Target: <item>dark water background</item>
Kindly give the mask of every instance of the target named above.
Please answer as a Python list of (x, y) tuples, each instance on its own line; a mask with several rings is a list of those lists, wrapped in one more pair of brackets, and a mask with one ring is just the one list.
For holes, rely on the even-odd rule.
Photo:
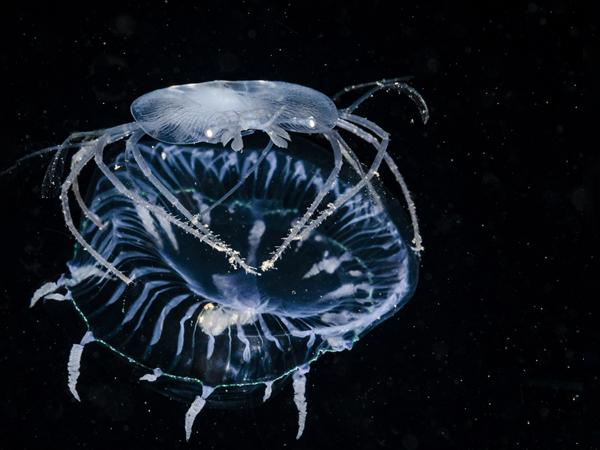
[[(291, 387), (256, 410), (205, 410), (198, 416), (189, 448), (216, 449), (433, 449), (600, 448), (598, 300), (598, 248), (600, 221), (600, 156), (598, 152), (598, 26), (591, 2), (520, 2), (515, 7), (456, 3), (385, 2), (373, 1), (326, 3), (248, 1), (237, 4), (190, 2), (187, 7), (170, 1), (152, 5), (96, 2), (76, 7), (4, 5), (0, 46), (3, 151), (0, 159), (4, 167), (26, 151), (57, 143), (73, 131), (95, 129), (129, 121), (128, 105), (136, 96), (158, 87), (216, 79), (273, 79), (301, 83), (330, 94), (354, 82), (407, 75), (426, 98), (433, 114), (428, 126), (406, 124), (416, 114), (407, 100), (383, 94), (362, 111), (394, 135), (392, 152), (403, 170), (417, 202), (426, 249), (417, 294), (404, 310), (374, 330), (350, 352), (327, 355), (311, 368), (307, 392), (309, 413), (304, 437), (296, 443), (297, 418)], [(139, 384), (128, 364), (97, 347), (86, 349), (80, 381), (81, 405), (72, 398), (66, 387), (68, 351), (84, 330), (68, 305), (51, 304), (28, 310), (29, 296), (42, 282), (57, 279), (72, 251), (73, 239), (67, 234), (57, 200), (41, 200), (38, 193), (44, 168), (40, 159), (2, 182), (0, 341), (0, 448), (175, 448), (183, 445), (185, 405), (169, 400)]]

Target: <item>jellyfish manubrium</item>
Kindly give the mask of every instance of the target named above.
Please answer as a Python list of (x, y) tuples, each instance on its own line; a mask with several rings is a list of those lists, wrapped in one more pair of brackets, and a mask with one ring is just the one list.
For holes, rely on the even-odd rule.
[[(298, 414), (298, 439), (304, 430), (307, 411), (305, 392), (308, 367), (324, 353), (348, 349), (369, 330), (399, 310), (410, 298), (416, 286), (419, 255), (422, 247), (414, 205), (401, 174), (388, 152), (389, 133), (353, 111), (380, 89), (406, 93), (416, 103), (423, 121), (428, 119), (428, 110), (420, 95), (400, 78), (347, 87), (333, 99), (360, 88), (365, 92), (346, 108), (338, 109), (330, 98), (312, 89), (290, 83), (263, 81), (219, 81), (170, 87), (146, 94), (132, 103), (134, 122), (108, 129), (73, 134), (62, 144), (48, 150), (57, 152), (44, 182), (60, 186), (60, 198), (66, 224), (78, 243), (66, 274), (38, 289), (31, 300), (32, 306), (41, 299), (71, 301), (88, 329), (80, 342), (72, 347), (68, 362), (68, 387), (75, 398), (84, 347), (94, 341), (123, 357), (141, 369), (140, 379), (169, 396), (188, 402), (185, 424), (186, 440), (190, 437), (194, 420), (205, 405), (231, 407), (265, 401), (291, 377)], [(384, 161), (398, 182), (407, 204), (410, 221), (405, 221), (399, 204), (378, 181), (377, 172)], [(84, 167), (93, 160), (97, 165), (86, 195), (82, 195), (78, 179)], [(58, 184), (58, 168), (69, 149), (75, 149), (66, 178)], [(71, 214), (69, 194), (81, 209), (81, 225), (76, 228)], [(356, 147), (373, 158), (364, 168)], [(351, 146), (343, 133), (353, 137)]]

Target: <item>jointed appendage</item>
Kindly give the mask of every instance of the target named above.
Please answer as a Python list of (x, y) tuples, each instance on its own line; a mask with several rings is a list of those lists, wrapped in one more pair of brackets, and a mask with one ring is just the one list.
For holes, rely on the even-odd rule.
[(51, 162), (46, 171), (42, 184), (42, 196), (46, 197), (50, 197), (53, 192), (60, 184), (60, 179), (62, 175), (67, 151), (72, 148), (81, 147), (87, 138), (96, 139), (108, 130), (101, 129), (92, 131), (75, 132), (68, 136), (62, 144), (35, 152), (39, 154), (44, 151), (52, 149), (56, 152)]
[[(423, 123), (427, 122), (429, 118), (429, 110), (422, 96), (413, 88), (405, 83), (409, 78), (396, 78), (379, 81), (359, 84), (347, 87), (333, 96), (334, 100), (349, 92), (360, 89), (366, 88), (370, 88), (367, 92), (362, 95), (348, 107), (341, 110), (341, 119), (347, 123), (362, 127), (380, 138), (388, 134), (383, 129), (374, 123), (363, 117), (352, 114), (363, 102), (370, 98), (377, 92), (383, 90), (394, 90), (400, 93), (405, 93), (417, 106)], [(414, 250), (418, 253), (424, 249), (422, 245), (422, 239), (420, 234), (415, 205), (405, 181), (392, 157), (386, 153), (384, 157), (387, 165), (400, 186), (409, 210), (414, 234), (413, 238)]]
[[(399, 184), (408, 207), (409, 212), (413, 229), (413, 248), (418, 254), (424, 249), (422, 243), (416, 211), (416, 207), (413, 200), (407, 185), (396, 164), (392, 157), (386, 153), (385, 158), (384, 156), (387, 165)], [(381, 136), (386, 132), (375, 124), (362, 117), (350, 114), (350, 115), (345, 116), (345, 120), (355, 124), (360, 125), (378, 136)]]
[(345, 94), (352, 91), (368, 87), (372, 88), (357, 99), (349, 106), (341, 110), (342, 114), (352, 114), (359, 106), (376, 93), (383, 90), (388, 91), (392, 90), (402, 94), (406, 94), (417, 106), (422, 119), (425, 124), (429, 118), (429, 110), (424, 100), (417, 90), (405, 83), (410, 77), (388, 79), (372, 82), (359, 84), (350, 86), (335, 94), (332, 98), (335, 101)]
[(94, 159), (97, 166), (116, 189), (120, 193), (135, 203), (145, 208), (154, 214), (164, 219), (188, 233), (192, 235), (202, 242), (205, 242), (215, 250), (225, 253), (228, 257), (228, 262), (235, 267), (239, 266), (249, 273), (257, 274), (256, 270), (245, 262), (239, 255), (238, 251), (233, 250), (216, 238), (207, 229), (200, 233), (199, 229), (182, 221), (170, 214), (161, 207), (150, 203), (135, 192), (128, 189), (114, 173), (109, 168), (103, 160), (104, 146), (95, 146)]
[(308, 208), (303, 217), (294, 223), (288, 235), (284, 238), (283, 242), (272, 254), (271, 259), (263, 261), (261, 265), (261, 270), (265, 271), (273, 268), (275, 263), (291, 243), (303, 232), (305, 225), (322, 202), (323, 198), (328, 194), (334, 185), (342, 165), (342, 154), (340, 145), (335, 132), (333, 132), (325, 135), (330, 142), (334, 153), (334, 167), (326, 180), (323, 184), (316, 197)]
[[(79, 186), (78, 177), (75, 177), (72, 184), (72, 190), (79, 206), (85, 216), (96, 226), (101, 230), (105, 225), (99, 217), (92, 211), (88, 208), (83, 199), (81, 195)], [(73, 157), (71, 171), (76, 161)]]
[[(139, 141), (146, 134), (159, 138), (164, 132), (166, 138), (170, 138), (170, 127), (146, 130), (149, 122), (131, 123), (104, 130), (72, 133), (61, 145), (42, 150), (24, 158), (56, 152), (44, 179), (43, 189), (45, 193), (56, 185), (60, 177), (66, 150), (75, 147), (80, 147), (71, 164), (71, 172), (61, 186), (61, 200), (67, 226), (78, 241), (99, 263), (127, 283), (132, 281), (95, 251), (83, 238), (74, 226), (69, 207), (68, 195), (71, 190), (84, 215), (99, 228), (104, 226), (100, 218), (87, 207), (80, 192), (78, 176), (92, 158), (108, 180), (120, 193), (158, 217), (177, 226), (218, 251), (226, 254), (230, 263), (235, 267), (241, 267), (249, 273), (258, 274), (256, 269), (247, 264), (239, 253), (213, 233), (206, 224), (200, 223), (200, 218), (221, 204), (237, 191), (258, 168), (274, 145), (285, 148), (290, 137), (277, 119), (285, 112), (289, 114), (287, 106), (279, 106), (264, 124), (257, 128), (267, 133), (270, 139), (253, 164), (242, 174), (236, 184), (210, 205), (194, 214), (184, 206), (174, 193), (156, 176), (138, 148)], [(395, 78), (350, 86), (333, 96), (334, 100), (347, 93), (361, 89), (367, 90), (347, 107), (336, 111), (332, 106), (334, 126), (351, 133), (370, 145), (377, 151), (366, 173), (352, 148), (337, 131), (328, 127), (318, 132), (330, 142), (334, 158), (333, 168), (303, 215), (293, 223), (289, 232), (268, 259), (261, 263), (261, 271), (271, 270), (294, 240), (303, 240), (340, 206), (365, 187), (377, 208), (383, 209), (382, 202), (371, 181), (384, 160), (399, 184), (408, 205), (414, 232), (413, 242), (416, 252), (423, 250), (414, 203), (406, 184), (395, 162), (387, 152), (389, 134), (366, 118), (352, 114), (356, 109), (377, 92), (393, 90), (407, 95), (416, 103), (424, 123), (430, 118), (428, 108), (419, 93), (404, 82), (409, 78)], [(148, 180), (183, 218), (174, 217), (167, 209), (150, 202), (124, 185), (102, 160), (106, 145), (130, 136), (125, 145), (127, 155), (133, 156), (137, 165)], [(351, 186), (332, 203), (320, 209), (326, 197), (334, 187), (344, 161), (348, 163), (360, 180)], [(240, 124), (237, 128), (233, 126), (223, 131), (221, 142), (225, 145), (233, 138), (233, 150), (241, 150), (243, 146), (241, 139), (245, 129)], [(199, 129), (182, 127), (189, 132), (177, 136), (182, 144), (197, 142)], [(152, 107), (146, 112), (147, 104), (140, 99), (134, 116), (138, 121), (152, 112)], [(306, 126), (314, 128), (317, 124), (310, 115)], [(311, 91), (306, 93), (316, 102), (321, 99)], [(185, 101), (181, 100), (183, 106), (190, 107)], [(171, 119), (184, 120), (177, 116)]]
[(221, 204), (241, 187), (250, 175), (251, 175), (256, 171), (271, 149), (274, 142), (270, 140), (266, 147), (262, 150), (256, 160), (252, 165), (241, 177), (235, 185), (228, 191), (218, 199), (209, 206), (206, 207), (194, 216), (196, 219), (205, 215), (211, 212), (215, 208)]
[(314, 219), (305, 228), (298, 237), (302, 240), (306, 239), (312, 231), (322, 224), (324, 220), (328, 218), (335, 210), (345, 203), (367, 185), (378, 169), (386, 153), (386, 150), (389, 143), (389, 137), (387, 134), (379, 141), (367, 133), (363, 132), (357, 127), (346, 126), (340, 119), (337, 126), (351, 132), (375, 147), (377, 152), (373, 161), (369, 169), (361, 180), (345, 192), (332, 203)]
[[(381, 207), (381, 202), (372, 185), (371, 180), (384, 159), (400, 185), (404, 196), (408, 205), (414, 232), (413, 242), (415, 251), (419, 252), (423, 249), (418, 224), (415, 207), (406, 184), (395, 163), (386, 150), (389, 142), (389, 134), (379, 127), (366, 119), (351, 113), (377, 92), (383, 90), (394, 90), (400, 93), (405, 93), (418, 107), (423, 122), (427, 122), (429, 113), (426, 103), (415, 89), (404, 83), (409, 78), (396, 78), (349, 86), (332, 97), (334, 101), (342, 95), (358, 89), (371, 88), (348, 107), (341, 110), (337, 126), (357, 136), (366, 142), (374, 146), (377, 152), (368, 172), (364, 173), (355, 154), (341, 136), (336, 131), (332, 132), (333, 139), (327, 135), (335, 152), (339, 152), (342, 156), (360, 176), (361, 180), (311, 220), (326, 194), (332, 188), (333, 183), (326, 190), (326, 185), (321, 189), (316, 198), (302, 218), (294, 224), (290, 232), (283, 242), (273, 253), (271, 258), (263, 262), (260, 268), (264, 271), (273, 268), (275, 263), (293, 240), (303, 240), (340, 206), (366, 186), (377, 206)], [(371, 134), (357, 125), (365, 127)]]
[[(332, 186), (329, 187), (327, 191), (323, 193), (324, 185), (319, 194), (324, 194), (321, 196), (317, 195), (318, 204), (304, 215), (302, 225), (296, 224), (282, 245), (273, 253), (272, 258), (262, 263), (261, 270), (267, 270), (273, 267), (275, 263), (292, 240), (303, 240), (340, 206), (369, 184), (371, 179), (375, 174), (380, 165), (385, 153), (389, 141), (389, 137), (384, 137), (380, 142), (372, 136), (367, 133), (362, 133), (354, 127), (344, 127), (342, 123), (338, 123), (339, 126), (348, 130), (372, 145), (377, 149), (377, 153), (369, 169), (361, 179), (361, 180), (349, 189), (343, 194), (333, 203), (329, 204), (318, 216), (309, 223), (305, 225), (326, 193), (330, 190)], [(332, 131), (330, 138), (334, 152), (341, 155), (342, 139), (336, 131)]]
[(69, 190), (76, 181), (82, 170), (92, 158), (94, 153), (94, 147), (103, 147), (107, 145), (108, 135), (102, 135), (93, 146), (83, 146), (73, 158), (73, 165), (71, 171), (61, 186), (61, 193), (60, 197), (64, 216), (67, 227), (71, 233), (84, 249), (97, 261), (113, 274), (129, 285), (133, 281), (120, 271), (95, 250), (82, 236), (74, 225), (70, 210), (68, 196)]
[[(350, 165), (356, 173), (361, 179), (365, 177), (365, 173), (358, 158), (358, 157), (348, 144), (346, 142), (340, 134), (339, 140), (344, 158)], [(375, 203), (378, 210), (383, 210), (383, 206), (379, 195), (376, 191), (373, 185), (370, 180), (367, 183), (367, 187), (372, 198)]]
[(350, 92), (368, 87), (387, 85), (394, 83), (402, 83), (408, 81), (413, 78), (410, 76), (403, 77), (398, 77), (373, 81), (351, 85), (345, 87), (336, 93), (332, 96), (332, 100), (335, 102), (342, 96)]

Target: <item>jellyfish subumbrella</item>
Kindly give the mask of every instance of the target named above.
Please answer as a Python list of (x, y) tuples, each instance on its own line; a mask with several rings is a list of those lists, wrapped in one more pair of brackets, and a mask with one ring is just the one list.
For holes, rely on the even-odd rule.
[[(205, 405), (232, 407), (265, 401), (291, 377), (298, 414), (298, 438), (304, 430), (307, 411), (305, 388), (310, 364), (326, 353), (348, 349), (369, 330), (399, 310), (409, 300), (415, 288), (422, 245), (414, 205), (404, 180), (388, 151), (389, 133), (354, 111), (380, 89), (407, 93), (416, 104), (424, 122), (429, 114), (421, 96), (403, 80), (395, 79), (347, 87), (333, 99), (361, 88), (365, 92), (345, 109), (338, 109), (330, 98), (315, 90), (290, 83), (262, 81), (218, 81), (159, 89), (136, 99), (131, 106), (135, 122), (103, 130), (72, 134), (63, 144), (41, 152), (57, 152), (45, 181), (58, 184), (58, 167), (69, 149), (77, 149), (70, 160), (70, 171), (60, 185), (60, 199), (66, 223), (77, 242), (67, 273), (34, 292), (32, 305), (41, 299), (71, 301), (88, 329), (80, 342), (72, 347), (67, 367), (69, 391), (79, 400), (77, 385), (84, 347), (94, 342), (125, 358), (141, 370), (141, 379), (163, 393), (189, 403), (184, 424), (188, 440), (195, 418)], [(377, 175), (383, 161), (398, 182), (408, 210), (407, 220), (398, 201), (382, 186)], [(79, 185), (80, 172), (91, 160), (97, 166), (84, 196)], [(76, 227), (70, 210), (69, 193), (81, 209), (80, 227)], [(371, 162), (364, 166), (358, 154), (372, 154)], [(343, 134), (353, 136), (352, 146)]]

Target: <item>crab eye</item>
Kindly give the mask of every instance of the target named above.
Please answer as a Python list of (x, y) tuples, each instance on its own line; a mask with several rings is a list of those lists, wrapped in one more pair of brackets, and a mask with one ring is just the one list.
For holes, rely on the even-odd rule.
[(214, 134), (213, 130), (209, 128), (210, 129), (206, 129), (205, 132), (206, 137), (211, 138), (215, 135)]
[(315, 119), (311, 116), (308, 120), (308, 127), (312, 129), (314, 129), (316, 127), (316, 123)]

